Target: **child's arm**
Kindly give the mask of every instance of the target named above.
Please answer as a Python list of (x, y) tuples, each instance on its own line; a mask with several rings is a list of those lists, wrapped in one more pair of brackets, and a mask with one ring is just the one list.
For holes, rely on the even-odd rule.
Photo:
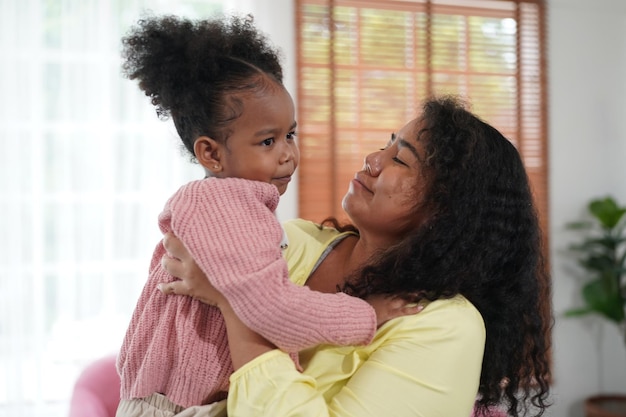
[(278, 194), (274, 186), (258, 182), (230, 178), (195, 181), (181, 188), (168, 202), (161, 216), (162, 230), (167, 231), (171, 224), (171, 231), (180, 239), (211, 282), (228, 300), (233, 309), (245, 324), (284, 350), (295, 351), (322, 343), (352, 345), (369, 343), (376, 330), (376, 315), (372, 307), (363, 300), (343, 294), (323, 294), (289, 282), (286, 262), (282, 258), (279, 246), (283, 231), (273, 212), (278, 200)]

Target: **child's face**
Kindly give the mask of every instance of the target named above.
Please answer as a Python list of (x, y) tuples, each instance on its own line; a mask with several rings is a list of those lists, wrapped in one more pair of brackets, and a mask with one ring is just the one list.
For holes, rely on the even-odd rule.
[(261, 93), (249, 94), (241, 97), (243, 104), (243, 114), (229, 126), (231, 134), (222, 150), (220, 161), (223, 171), (216, 175), (220, 177), (236, 177), (265, 182), (275, 185), (281, 195), (285, 192), (299, 161), (299, 151), (296, 143), (295, 132), (296, 124), (293, 100), (287, 91), (281, 86), (272, 86)]

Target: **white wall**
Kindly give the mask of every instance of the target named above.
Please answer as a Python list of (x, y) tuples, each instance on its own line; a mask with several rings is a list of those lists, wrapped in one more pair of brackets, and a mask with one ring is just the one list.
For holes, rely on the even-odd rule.
[[(583, 417), (582, 401), (586, 396), (600, 392), (626, 392), (626, 346), (620, 340), (616, 329), (597, 319), (564, 319), (561, 313), (579, 302), (578, 270), (574, 261), (565, 255), (565, 248), (577, 237), (564, 229), (564, 224), (582, 216), (586, 202), (591, 198), (611, 193), (626, 205), (626, 0), (548, 0), (548, 41), (550, 137), (550, 234), (555, 317), (554, 340), (554, 405), (547, 414), (556, 417)], [(234, 7), (254, 13), (260, 25), (284, 51), (287, 88), (295, 93), (295, 59), (292, 0), (273, 0), (270, 7), (264, 0), (233, 0)], [(283, 218), (294, 217), (297, 212), (295, 187), (291, 186), (282, 200), (279, 215)]]
[(626, 203), (626, 3), (622, 0), (548, 0), (550, 148), (550, 222), (551, 256), (553, 275), (553, 302), (556, 318), (554, 333), (554, 406), (550, 414), (558, 417), (583, 416), (581, 401), (585, 396), (600, 392), (626, 392), (626, 346), (619, 338), (616, 328), (596, 318), (574, 319), (561, 317), (564, 310), (579, 304), (579, 283), (580, 271), (572, 260), (563, 253), (576, 236), (563, 228), (567, 221), (579, 219), (589, 198), (613, 194), (622, 204)]

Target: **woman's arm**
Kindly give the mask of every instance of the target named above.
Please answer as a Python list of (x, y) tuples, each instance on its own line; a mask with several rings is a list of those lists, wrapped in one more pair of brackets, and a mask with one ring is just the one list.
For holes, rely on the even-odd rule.
[(269, 351), (276, 349), (275, 345), (248, 328), (236, 315), (226, 298), (211, 284), (202, 271), (190, 256), (180, 240), (170, 233), (165, 233), (163, 243), (167, 249), (169, 255), (164, 256), (161, 261), (163, 266), (171, 275), (185, 278), (178, 281), (160, 284), (158, 288), (165, 294), (172, 294), (190, 296), (206, 304), (218, 307), (222, 313), (226, 324), (228, 337), (234, 369), (238, 369), (258, 356)]
[(229, 346), (233, 367), (236, 370), (263, 354), (276, 349), (276, 346), (258, 334), (251, 330), (239, 319), (230, 306), (227, 300), (218, 306), (223, 315), (226, 324)]
[(485, 333), (480, 315), (465, 299), (456, 298), (432, 303), (418, 316), (401, 318), (381, 328), (371, 347), (353, 349), (326, 347), (319, 348), (305, 363), (304, 373), (298, 373), (286, 354), (276, 350), (260, 355), (237, 370), (231, 377), (228, 404), (229, 415), (288, 416), (346, 416), (371, 417), (385, 415), (400, 417), (429, 416), (464, 417), (470, 415), (477, 392), (482, 360)]
[[(184, 279), (162, 287), (165, 292), (192, 295), (222, 309), (227, 326), (232, 358), (236, 371), (231, 378), (228, 405), (230, 415), (288, 416), (378, 416), (383, 415), (406, 416), (425, 415), (460, 416), (469, 415), (477, 389), (484, 339), (484, 328), (479, 314), (467, 301), (454, 299), (433, 303), (423, 312), (416, 316), (389, 323), (381, 329), (371, 345), (355, 349), (325, 347), (319, 354), (323, 359), (309, 362), (304, 373), (298, 372), (289, 356), (246, 327), (229, 308), (221, 294), (211, 287), (183, 248), (177, 248), (178, 240), (169, 234), (164, 241), (175, 258), (164, 258), (163, 263), (170, 273)], [(328, 386), (327, 381), (337, 377), (340, 372), (348, 372), (344, 387)]]

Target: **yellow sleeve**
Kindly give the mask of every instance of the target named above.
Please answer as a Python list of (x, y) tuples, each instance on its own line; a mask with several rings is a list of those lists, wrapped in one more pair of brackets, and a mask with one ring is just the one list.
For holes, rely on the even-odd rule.
[(485, 336), (483, 319), (475, 308), (461, 296), (452, 300), (443, 300), (432, 303), (422, 313), (401, 319), (387, 327), (381, 327), (380, 332), (389, 334), (374, 351), (337, 394), (328, 399), (331, 415), (363, 417), (390, 415), (401, 417), (466, 417), (470, 415), (478, 390)]
[(377, 417), (391, 415), (399, 417), (467, 417), (471, 412), (479, 382), (485, 334), (482, 319), (474, 307), (460, 296), (454, 299), (433, 302), (417, 315), (396, 319), (381, 327), (372, 343), (365, 347), (341, 347), (321, 346), (308, 361), (302, 374), (297, 372), (288, 356), (278, 351), (272, 351), (255, 359), (232, 375), (228, 404), (229, 416), (290, 416)]
[(293, 360), (285, 352), (278, 350), (273, 350), (256, 358), (232, 374), (230, 379), (231, 383), (227, 401), (228, 417), (270, 416), (291, 417), (328, 416), (328, 410), (323, 397), (317, 388), (316, 381), (311, 377), (297, 372)]

